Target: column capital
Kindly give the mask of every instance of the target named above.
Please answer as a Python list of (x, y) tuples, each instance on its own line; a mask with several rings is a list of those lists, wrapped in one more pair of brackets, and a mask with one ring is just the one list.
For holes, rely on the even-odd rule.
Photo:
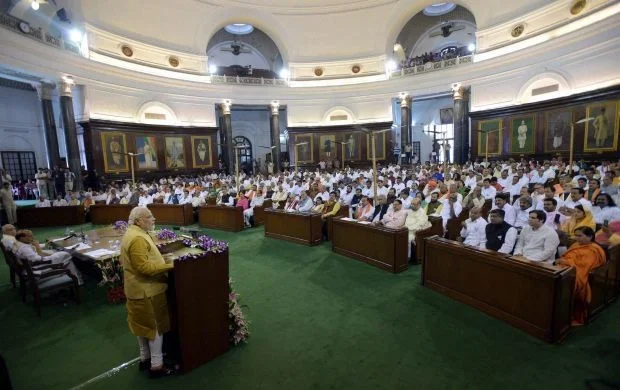
[(75, 82), (70, 78), (65, 77), (60, 81), (58, 85), (59, 87), (59, 93), (61, 97), (72, 97), (72, 87), (74, 86)]
[(465, 96), (466, 91), (466, 87), (461, 85), (460, 83), (455, 83), (450, 87), (452, 88), (453, 96), (454, 100), (463, 100)]
[(224, 115), (230, 115), (231, 113), (231, 108), (232, 104), (231, 100), (227, 99), (226, 100), (225, 99), (221, 105), (223, 114)]
[(33, 83), (32, 85), (36, 90), (40, 100), (52, 100), (52, 97), (53, 91), (56, 87), (56, 85), (49, 83), (42, 82), (40, 83)]
[(270, 103), (270, 107), (271, 115), (279, 115), (279, 109), (280, 105), (279, 101), (275, 100)]
[(398, 97), (400, 104), (401, 108), (405, 108), (409, 107), (412, 100), (412, 97), (406, 92), (400, 92)]

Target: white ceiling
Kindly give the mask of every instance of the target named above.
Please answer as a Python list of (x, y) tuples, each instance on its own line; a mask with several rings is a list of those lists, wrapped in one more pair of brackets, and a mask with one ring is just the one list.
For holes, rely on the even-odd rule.
[[(57, 0), (58, 5), (66, 7), (78, 23), (88, 23), (107, 31), (168, 49), (203, 54), (212, 35), (229, 23), (249, 23), (259, 28), (270, 36), (279, 47), (285, 62), (331, 61), (374, 56), (391, 53), (392, 47), (400, 31), (412, 16), (439, 0), (195, 0)], [(468, 9), (474, 15), (478, 29), (492, 26), (519, 16), (548, 4), (551, 0), (523, 0), (508, 2), (497, 0), (459, 0), (454, 2)]]

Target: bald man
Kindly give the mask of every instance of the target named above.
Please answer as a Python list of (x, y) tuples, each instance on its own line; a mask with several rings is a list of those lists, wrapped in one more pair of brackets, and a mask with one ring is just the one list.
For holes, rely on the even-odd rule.
[(129, 329), (138, 339), (140, 354), (139, 370), (150, 368), (149, 374), (154, 379), (175, 374), (175, 369), (164, 366), (162, 350), (163, 336), (170, 328), (170, 323), (166, 296), (167, 284), (167, 271), (173, 268), (173, 263), (167, 265), (148, 232), (154, 227), (155, 219), (147, 207), (134, 207), (130, 213), (129, 218), (129, 226), (121, 241), (120, 261), (124, 271), (124, 289), (127, 300), (128, 321)]
[(2, 226), (2, 237), (1, 242), (5, 249), (13, 252), (16, 240), (15, 237), (16, 233), (16, 229), (14, 225), (10, 224), (6, 224)]

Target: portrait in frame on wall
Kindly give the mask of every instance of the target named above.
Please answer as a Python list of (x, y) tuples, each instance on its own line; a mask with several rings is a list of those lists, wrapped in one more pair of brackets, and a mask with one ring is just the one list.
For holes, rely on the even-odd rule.
[(620, 117), (618, 113), (618, 108), (620, 101), (606, 101), (586, 105), (586, 118), (592, 118), (585, 123), (584, 151), (589, 152), (594, 152), (615, 151), (617, 148)]
[(129, 172), (128, 163), (125, 134), (118, 132), (101, 132), (101, 139), (104, 162), (104, 172)]
[(568, 109), (559, 110), (549, 111), (545, 113), (544, 153), (568, 152), (570, 147), (570, 126), (573, 121), (573, 111)]
[(211, 156), (211, 136), (192, 136), (191, 139), (192, 148), (192, 152), (193, 168), (209, 168), (213, 166)]
[(446, 107), (448, 108), (444, 108), (440, 109), (440, 122), (442, 125), (449, 124), (453, 124), (453, 108), (451, 107)]
[[(376, 160), (386, 160), (386, 131), (381, 133), (375, 133), (375, 156)], [(368, 160), (372, 160), (372, 152), (371, 148), (372, 146), (371, 139), (371, 135), (367, 133), (367, 156)]]
[(511, 118), (510, 152), (514, 154), (532, 154), (535, 150), (535, 139), (536, 115), (525, 115), (527, 116), (522, 116)]
[(319, 135), (319, 161), (334, 161), (337, 157), (337, 148), (338, 144), (336, 143), (336, 139), (335, 135), (332, 134), (328, 135)]
[(184, 141), (183, 137), (165, 137), (166, 164), (166, 168), (171, 169), (186, 168), (185, 160)]
[(137, 155), (137, 168), (146, 170), (153, 169), (158, 169), (158, 163), (157, 150), (156, 137), (150, 136), (136, 136), (135, 141), (135, 146)]
[[(313, 154), (313, 134), (303, 134), (301, 135), (295, 135), (294, 150), (298, 163), (314, 163)], [(297, 144), (304, 143), (301, 145)]]
[(486, 156), (487, 152), (486, 148), (487, 144), (487, 135), (488, 137), (488, 156), (497, 156), (501, 154), (502, 144), (502, 119), (494, 119), (492, 120), (478, 121), (478, 155), (482, 157)]
[[(361, 160), (361, 138), (360, 133), (345, 133), (341, 142), (344, 142), (344, 154), (343, 161), (357, 161)], [(342, 145), (339, 146), (342, 148)]]

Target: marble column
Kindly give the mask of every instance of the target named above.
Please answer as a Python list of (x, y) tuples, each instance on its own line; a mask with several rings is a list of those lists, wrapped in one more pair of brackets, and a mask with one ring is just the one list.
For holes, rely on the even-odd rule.
[(81, 191), (83, 188), (83, 184), (81, 178), (81, 165), (79, 148), (77, 134), (77, 126), (75, 120), (72, 98), (72, 88), (74, 84), (72, 80), (64, 79), (59, 85), (61, 115), (63, 119), (66, 143), (68, 165), (70, 169), (75, 175), (76, 179), (74, 182), (74, 191)]
[(56, 88), (54, 84), (41, 83), (35, 85), (35, 87), (41, 100), (44, 126), (44, 136), (46, 145), (48, 166), (51, 170), (55, 166), (60, 166), (60, 156), (58, 139), (52, 101), (52, 91)]
[(469, 111), (468, 90), (464, 87), (457, 83), (452, 85), (453, 96), (454, 100), (453, 111), (454, 141), (454, 162), (458, 164), (464, 164), (469, 158)]
[(232, 132), (231, 111), (231, 102), (228, 100), (221, 104), (222, 114), (222, 123), (223, 127), (224, 139), (222, 143), (224, 147), (225, 151), (225, 162), (227, 166), (229, 174), (234, 174), (235, 170), (235, 156), (233, 148)]
[[(401, 136), (400, 155), (401, 157), (399, 162), (402, 162), (405, 155), (405, 147), (411, 143), (412, 136), (411, 131), (412, 133), (412, 122), (411, 108), (412, 98), (406, 93), (401, 93), (399, 97), (401, 109), (401, 129), (400, 127)], [(408, 160), (406, 163), (410, 163)]]
[(270, 108), (271, 115), (270, 116), (270, 130), (271, 142), (272, 150), (271, 148), (272, 161), (274, 165), (274, 173), (280, 172), (280, 156), (281, 152), (280, 143), (279, 113), (279, 102), (275, 101), (271, 103)]

